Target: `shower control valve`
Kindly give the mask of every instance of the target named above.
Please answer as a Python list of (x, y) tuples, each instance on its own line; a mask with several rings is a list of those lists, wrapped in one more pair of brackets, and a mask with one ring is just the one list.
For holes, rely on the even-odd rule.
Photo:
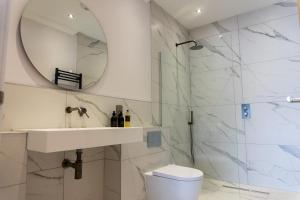
[(250, 119), (251, 117), (251, 111), (250, 104), (242, 104), (241, 109), (242, 115), (242, 119)]

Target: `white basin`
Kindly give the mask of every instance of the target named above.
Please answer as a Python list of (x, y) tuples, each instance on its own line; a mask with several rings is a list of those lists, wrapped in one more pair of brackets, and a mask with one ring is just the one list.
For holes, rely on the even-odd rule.
[(100, 127), (98, 128), (72, 128), (50, 129), (36, 129), (24, 130), (28, 133), (27, 144), (27, 149), (33, 151), (45, 153), (50, 153), (55, 152), (89, 148), (105, 146), (120, 144), (140, 142), (144, 141), (143, 140), (143, 127), (121, 128)]

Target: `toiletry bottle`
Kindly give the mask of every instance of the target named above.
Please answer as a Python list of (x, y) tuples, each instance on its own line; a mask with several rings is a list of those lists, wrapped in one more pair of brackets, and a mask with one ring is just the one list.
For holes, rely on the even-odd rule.
[(126, 111), (125, 120), (125, 127), (131, 127), (130, 116), (129, 110)]
[(123, 112), (123, 106), (121, 105), (116, 105), (116, 113), (118, 117), (120, 113)]
[(120, 112), (118, 118), (118, 127), (124, 127), (124, 119), (123, 114), (124, 113)]
[(117, 118), (116, 113), (117, 112), (113, 111), (111, 119), (111, 127), (118, 127), (118, 116)]

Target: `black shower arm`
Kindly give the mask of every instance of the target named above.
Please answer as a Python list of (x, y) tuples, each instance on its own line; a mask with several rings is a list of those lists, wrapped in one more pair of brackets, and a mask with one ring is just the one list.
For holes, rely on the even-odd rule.
[(195, 43), (193, 44), (197, 45), (199, 44), (195, 41), (193, 40), (189, 40), (191, 41), (188, 41), (180, 43), (176, 43), (176, 47), (177, 47), (184, 44), (191, 43)]

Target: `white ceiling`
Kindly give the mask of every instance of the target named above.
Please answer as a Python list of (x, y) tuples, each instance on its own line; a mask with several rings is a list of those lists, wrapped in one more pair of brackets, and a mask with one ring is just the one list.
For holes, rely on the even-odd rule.
[[(228, 18), (233, 16), (251, 11), (268, 6), (275, 3), (280, 2), (280, 0), (153, 0), (158, 4), (171, 15), (177, 19), (182, 25), (189, 29), (193, 29), (219, 20)], [(199, 16), (196, 13), (196, 9), (200, 8), (202, 12)]]

